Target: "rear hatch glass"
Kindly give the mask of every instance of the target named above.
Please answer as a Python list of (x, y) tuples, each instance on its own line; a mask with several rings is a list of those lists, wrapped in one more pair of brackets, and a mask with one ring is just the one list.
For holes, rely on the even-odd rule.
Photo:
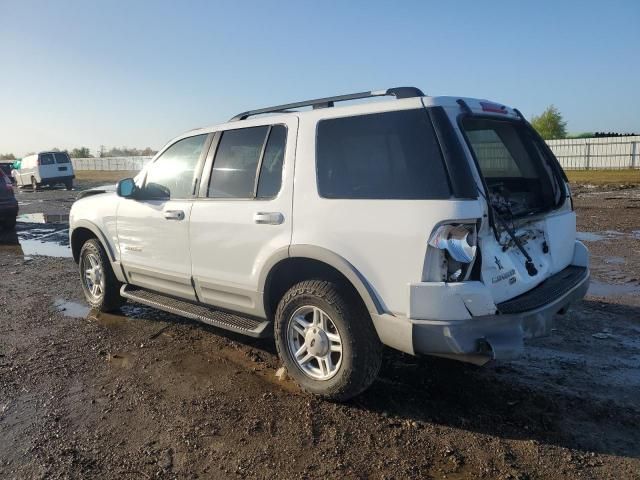
[(69, 156), (65, 153), (55, 153), (55, 159), (56, 163), (61, 164), (66, 164), (70, 163)]
[(552, 162), (536, 135), (523, 122), (498, 119), (469, 117), (462, 121), (463, 128), (477, 160), (479, 168), (489, 190), (490, 200), (494, 208), (501, 214), (507, 217), (519, 217), (549, 210), (557, 206), (562, 196), (562, 191), (552, 168)]
[(44, 153), (46, 154), (40, 154), (38, 160), (38, 162), (40, 166), (53, 165), (55, 162), (53, 154), (49, 153)]

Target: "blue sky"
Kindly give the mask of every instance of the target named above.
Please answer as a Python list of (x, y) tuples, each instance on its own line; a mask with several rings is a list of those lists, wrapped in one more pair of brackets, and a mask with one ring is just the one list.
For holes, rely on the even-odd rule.
[(564, 115), (570, 131), (640, 131), (640, 1), (525, 2), (511, 1), (290, 1), (61, 1), (0, 0), (0, 152), (24, 153), (56, 146), (63, 148), (104, 146), (160, 147), (170, 138), (190, 128), (218, 123), (243, 110), (308, 98), (395, 86), (414, 85), (431, 95), (460, 95), (487, 98), (515, 106), (529, 117), (554, 103)]

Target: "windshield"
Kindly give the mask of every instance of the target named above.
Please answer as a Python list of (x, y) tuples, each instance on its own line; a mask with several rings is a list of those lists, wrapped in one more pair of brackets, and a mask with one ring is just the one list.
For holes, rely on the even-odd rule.
[(551, 167), (551, 162), (541, 145), (539, 140), (525, 123), (498, 119), (468, 117), (461, 122), (488, 188), (492, 205), (501, 213), (515, 217), (547, 210), (556, 206), (560, 200), (561, 192), (556, 178)]

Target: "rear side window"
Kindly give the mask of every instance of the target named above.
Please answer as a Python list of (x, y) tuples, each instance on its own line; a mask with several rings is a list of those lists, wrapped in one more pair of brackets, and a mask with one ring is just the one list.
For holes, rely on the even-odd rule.
[(424, 109), (415, 109), (324, 120), (318, 123), (316, 154), (319, 193), (322, 197), (341, 199), (444, 199), (452, 196), (440, 149), (427, 114)]
[(209, 197), (220, 198), (252, 198), (254, 195), (255, 181), (258, 164), (269, 127), (265, 126), (223, 131), (214, 160), (208, 194)]
[(69, 157), (67, 153), (59, 152), (61, 153), (56, 153), (54, 154), (56, 163), (61, 164), (70, 163)]
[(52, 165), (55, 163), (53, 154), (49, 153), (44, 153), (46, 154), (40, 154), (38, 158), (38, 164), (42, 166), (45, 165)]
[(282, 171), (286, 141), (287, 131), (285, 126), (281, 125), (276, 125), (271, 128), (261, 164), (256, 197), (259, 198), (273, 198), (279, 193), (282, 181)]

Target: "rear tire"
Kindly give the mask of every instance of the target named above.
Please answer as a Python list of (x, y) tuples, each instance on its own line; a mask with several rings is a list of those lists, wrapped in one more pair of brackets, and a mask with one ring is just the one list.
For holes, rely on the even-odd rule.
[(79, 267), (82, 287), (87, 301), (91, 307), (103, 312), (110, 312), (118, 309), (127, 301), (120, 294), (121, 283), (116, 278), (107, 255), (103, 247), (99, 241), (95, 238), (89, 240), (83, 244), (79, 258)]
[(64, 183), (65, 186), (67, 191), (71, 191), (73, 188), (73, 180), (66, 180)]
[(336, 283), (318, 280), (310, 280), (298, 283), (285, 293), (278, 306), (275, 316), (275, 337), (278, 353), (290, 376), (306, 391), (330, 400), (345, 401), (361, 393), (373, 383), (380, 369), (383, 349), (366, 308), (345, 288), (340, 288)]
[(31, 184), (33, 192), (36, 192), (37, 190), (37, 185), (38, 187), (37, 181), (35, 177), (31, 177)]

